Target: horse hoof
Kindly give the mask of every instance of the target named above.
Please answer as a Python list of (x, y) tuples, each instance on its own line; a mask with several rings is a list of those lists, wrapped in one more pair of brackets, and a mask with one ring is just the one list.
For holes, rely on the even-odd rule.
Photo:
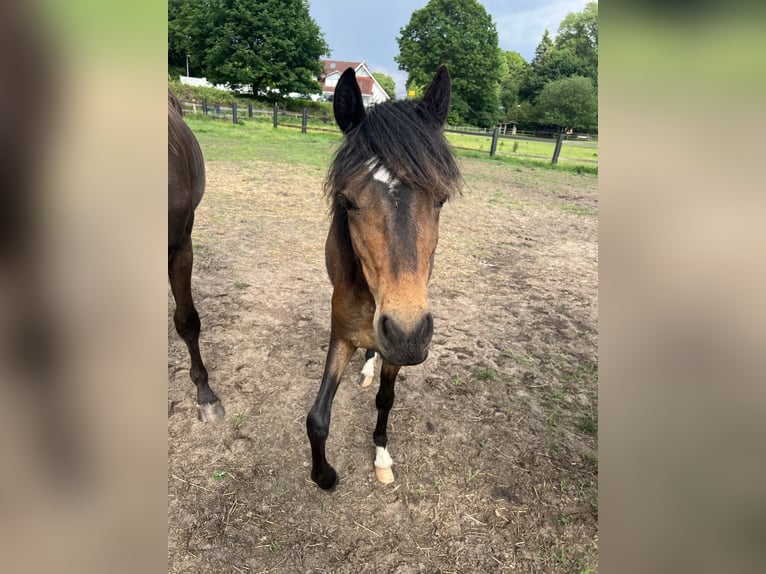
[(379, 482), (383, 484), (389, 484), (395, 481), (393, 473), (392, 468), (377, 468), (376, 466), (375, 471), (376, 477)]
[(217, 402), (204, 404), (197, 404), (198, 417), (201, 422), (216, 422), (222, 420), (224, 417), (225, 411), (220, 401), (215, 401)]
[(358, 383), (361, 388), (367, 388), (372, 384), (374, 376), (367, 376), (363, 373), (359, 375)]
[(312, 480), (321, 488), (328, 491), (334, 489), (338, 482), (337, 475), (334, 469), (330, 466), (326, 475), (321, 477), (316, 477), (312, 475)]

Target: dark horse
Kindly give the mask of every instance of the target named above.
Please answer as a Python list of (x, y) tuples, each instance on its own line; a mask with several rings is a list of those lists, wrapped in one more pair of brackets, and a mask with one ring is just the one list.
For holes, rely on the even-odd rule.
[(348, 362), (358, 348), (366, 348), (368, 361), (360, 379), (366, 387), (374, 372), (374, 352), (382, 357), (379, 390), (376, 397), (377, 422), (373, 435), (376, 451), (375, 464), (377, 479), (384, 483), (393, 482), (392, 461), (386, 448), (388, 416), (394, 402), (394, 383), (401, 366), (419, 364), (426, 359), (433, 332), (433, 317), (429, 311), (427, 288), (437, 244), (440, 207), (460, 189), (461, 176), (454, 156), (442, 133), (449, 107), (451, 80), (446, 66), (439, 67), (422, 101), (407, 100), (376, 105), (366, 112), (353, 69), (347, 69), (338, 81), (333, 100), (335, 118), (345, 137), (334, 158), (325, 183), (325, 192), (331, 201), (331, 224), (325, 246), (326, 266), (333, 286), (331, 334), (324, 371), (317, 398), (307, 417), (307, 429), (312, 451), (312, 479), (323, 489), (331, 489), (338, 479), (335, 470), (328, 464), (325, 454), (333, 398)]
[(175, 328), (186, 344), (191, 358), (190, 376), (197, 389), (197, 406), (199, 418), (204, 421), (214, 421), (223, 417), (224, 410), (218, 398), (208, 385), (208, 374), (201, 357), (199, 346), (200, 320), (192, 300), (191, 283), (193, 256), (191, 236), (195, 210), (202, 198), (205, 187), (205, 167), (201, 149), (194, 135), (182, 118), (181, 104), (172, 92), (168, 89), (168, 267), (170, 284), (176, 304), (174, 315)]

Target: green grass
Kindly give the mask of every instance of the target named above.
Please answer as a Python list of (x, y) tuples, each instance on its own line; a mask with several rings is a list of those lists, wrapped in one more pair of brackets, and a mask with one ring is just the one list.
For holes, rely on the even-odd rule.
[(598, 166), (595, 164), (581, 164), (569, 162), (560, 162), (557, 164), (552, 164), (549, 159), (531, 159), (518, 156), (498, 154), (491, 158), (486, 152), (462, 149), (454, 149), (457, 156), (484, 160), (495, 161), (510, 165), (550, 171), (553, 172), (562, 172), (582, 174), (598, 175)]
[(489, 381), (494, 380), (497, 374), (493, 368), (489, 367), (478, 367), (474, 369), (473, 374), (478, 380), (485, 381)]
[[(549, 142), (518, 139), (501, 139), (497, 143), (496, 156), (510, 158), (525, 156), (530, 156), (539, 162), (543, 161), (549, 164), (554, 152), (555, 144), (554, 139)], [(564, 142), (558, 159), (562, 166), (571, 162), (579, 162), (584, 167), (593, 167), (597, 168), (597, 164), (591, 162), (598, 161), (598, 144), (594, 142), (578, 142), (568, 140)], [(448, 141), (455, 147), (464, 148), (489, 154), (492, 138), (487, 136), (447, 132), (446, 136)]]
[(599, 211), (586, 207), (584, 207), (571, 204), (564, 204), (559, 208), (563, 211), (583, 216), (597, 216)]
[[(222, 161), (241, 162), (258, 160), (291, 165), (308, 165), (322, 171), (326, 170), (341, 139), (341, 134), (337, 131), (330, 132), (310, 130), (304, 135), (299, 129), (284, 126), (273, 128), (271, 116), (259, 115), (251, 119), (246, 117), (246, 113), (240, 114), (239, 123), (235, 125), (231, 121), (201, 114), (187, 114), (185, 120), (199, 140), (207, 161)], [(512, 154), (499, 153), (491, 159), (485, 151), (470, 151), (455, 149), (456, 154), (461, 157), (474, 158), (484, 161), (496, 161), (520, 167), (526, 167), (551, 173), (556, 172), (597, 175), (599, 167), (595, 164), (581, 164), (564, 161), (552, 166), (549, 159), (531, 159)], [(280, 121), (285, 120), (294, 125), (297, 119), (280, 117)], [(310, 125), (321, 124), (321, 120), (311, 120)], [(446, 134), (450, 136), (463, 134)]]
[(236, 429), (240, 429), (248, 417), (248, 413), (237, 413), (233, 415), (232, 420), (233, 427)]
[(583, 415), (575, 424), (576, 428), (582, 432), (586, 434), (593, 435), (597, 435), (598, 431), (598, 423), (597, 419), (589, 415)]
[(299, 130), (283, 127), (274, 129), (270, 122), (264, 122), (260, 120), (243, 120), (238, 126), (230, 122), (198, 114), (185, 116), (185, 120), (198, 138), (207, 161), (222, 161), (241, 162), (258, 160), (293, 165), (308, 165), (324, 170), (329, 164), (336, 145), (340, 142), (340, 133), (310, 132), (303, 134)]

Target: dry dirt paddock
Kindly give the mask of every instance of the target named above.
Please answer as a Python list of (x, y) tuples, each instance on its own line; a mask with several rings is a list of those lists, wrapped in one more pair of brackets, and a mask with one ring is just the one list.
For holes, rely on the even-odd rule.
[(304, 420), (318, 389), (329, 335), (330, 285), (324, 268), (323, 245), (328, 223), (321, 188), (323, 169), (254, 162), (208, 162), (208, 188), (195, 220), (194, 294), (203, 325), (201, 344), (211, 383), (227, 408), (224, 422), (211, 426), (197, 421), (187, 352), (172, 326), (172, 298), (168, 288), (168, 572), (193, 573), (330, 572), (334, 573), (495, 572), (597, 572), (597, 437), (597, 180), (593, 177), (464, 158), (461, 162), (467, 185), (463, 196), (445, 206), (430, 293), (436, 332), (427, 362), (401, 370), (389, 426), (389, 445), (397, 481), (385, 487), (374, 480), (375, 385), (363, 390), (355, 382), (364, 357), (360, 350), (351, 363), (334, 402), (327, 457), (341, 478), (334, 492), (322, 491), (309, 480), (310, 451)]

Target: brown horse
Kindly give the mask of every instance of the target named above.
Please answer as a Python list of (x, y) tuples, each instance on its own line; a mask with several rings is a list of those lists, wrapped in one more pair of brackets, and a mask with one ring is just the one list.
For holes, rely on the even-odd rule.
[(186, 344), (191, 358), (190, 376), (197, 389), (197, 407), (200, 420), (213, 421), (223, 418), (224, 410), (218, 398), (208, 385), (208, 374), (201, 357), (199, 346), (200, 320), (192, 300), (191, 283), (193, 256), (191, 236), (195, 210), (202, 198), (205, 187), (205, 165), (200, 146), (192, 132), (183, 120), (180, 102), (168, 89), (168, 269), (171, 288), (176, 304), (174, 315), (175, 328)]
[(394, 401), (394, 383), (401, 366), (419, 364), (426, 359), (433, 332), (433, 318), (429, 310), (427, 290), (437, 244), (440, 208), (460, 189), (461, 176), (454, 156), (442, 133), (449, 107), (451, 80), (446, 66), (439, 67), (423, 99), (383, 103), (365, 111), (354, 71), (348, 68), (338, 81), (333, 100), (335, 118), (344, 135), (325, 182), (325, 192), (331, 201), (331, 223), (325, 247), (327, 272), (333, 285), (331, 335), (324, 372), (317, 398), (307, 417), (307, 429), (312, 451), (312, 478), (323, 490), (334, 487), (338, 475), (326, 460), (325, 446), (329, 431), (331, 405), (346, 366), (357, 348), (367, 349), (367, 361), (360, 380), (366, 387), (374, 373), (374, 352), (382, 357), (379, 390), (376, 397), (377, 423), (372, 437), (376, 448), (375, 466), (378, 479), (385, 484), (393, 481), (392, 461), (387, 449), (387, 420)]

